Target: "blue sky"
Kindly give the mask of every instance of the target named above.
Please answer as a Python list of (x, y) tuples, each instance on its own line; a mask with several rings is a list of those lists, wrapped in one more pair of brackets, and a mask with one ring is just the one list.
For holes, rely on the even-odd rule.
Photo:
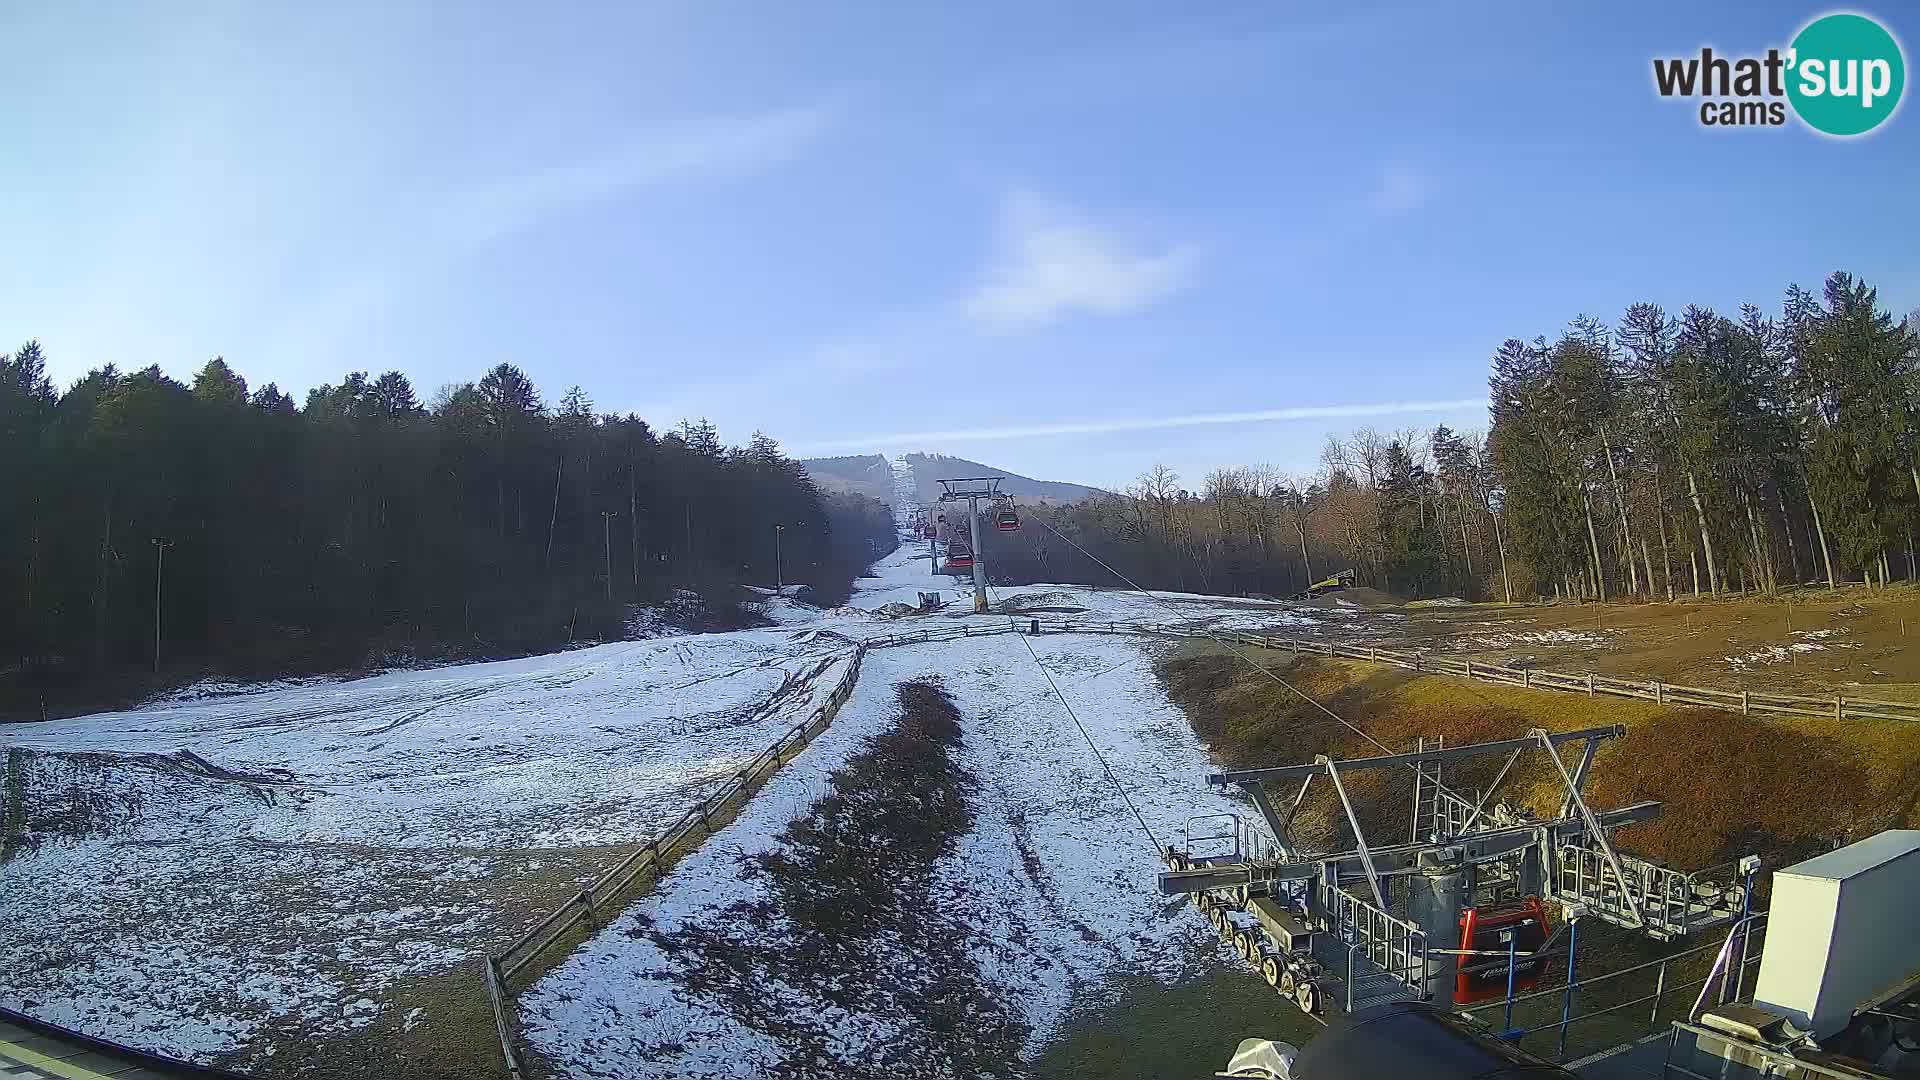
[[(1909, 106), (1871, 137), (1841, 142), (1789, 128), (1714, 132), (1652, 90), (1651, 57), (1782, 45), (1822, 7), (1803, 5), (1170, 5), (1089, 4), (389, 4), (9, 5), (1, 12), (0, 343), (39, 337), (62, 384), (105, 362), (188, 375), (213, 355), (296, 394), (355, 369), (407, 371), (424, 397), (504, 359), (527, 369), (551, 401), (581, 383), (604, 411), (637, 411), (660, 427), (705, 415), (733, 442), (763, 428), (798, 454), (931, 450), (978, 458), (1031, 475), (1118, 487), (1159, 461), (1196, 483), (1211, 466), (1259, 462), (1310, 470), (1328, 430), (1484, 425), (1486, 359), (1503, 338), (1553, 332), (1577, 312), (1613, 318), (1630, 302), (1776, 305), (1783, 287), (1847, 268), (1875, 282), (1896, 312), (1920, 305), (1914, 201), (1920, 120)], [(1868, 6), (1907, 43), (1920, 40), (1920, 15)]]

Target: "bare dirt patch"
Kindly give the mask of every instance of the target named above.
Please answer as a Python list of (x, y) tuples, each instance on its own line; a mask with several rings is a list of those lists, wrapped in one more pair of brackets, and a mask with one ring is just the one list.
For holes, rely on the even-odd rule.
[[(777, 850), (755, 857), (745, 872), (768, 886), (761, 898), (734, 904), (720, 920), (661, 932), (642, 917), (638, 931), (665, 953), (700, 958), (682, 966), (679, 977), (687, 992), (719, 997), (740, 1023), (777, 1041), (784, 1054), (768, 1076), (894, 1077), (905, 1068), (924, 1076), (1011, 1076), (1028, 1027), (995, 998), (974, 954), (976, 934), (942, 900), (935, 865), (971, 827), (977, 781), (953, 756), (963, 737), (958, 713), (935, 679), (900, 684), (898, 720), (830, 776), (830, 789), (782, 833)], [(882, 1016), (896, 1022), (894, 1035), (871, 1053), (849, 1056), (833, 1026), (836, 1012), (841, 1016)], [(812, 987), (831, 1008), (798, 1010), (774, 988), (797, 981)]]

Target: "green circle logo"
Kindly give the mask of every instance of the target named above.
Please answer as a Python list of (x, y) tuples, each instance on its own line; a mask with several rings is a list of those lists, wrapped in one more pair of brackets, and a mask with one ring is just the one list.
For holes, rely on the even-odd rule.
[(1806, 25), (1793, 40), (1789, 57), (1788, 97), (1797, 115), (1813, 129), (1829, 135), (1845, 137), (1863, 134), (1882, 124), (1897, 108), (1904, 86), (1904, 58), (1897, 40), (1875, 20), (1857, 14), (1839, 13), (1821, 17)]

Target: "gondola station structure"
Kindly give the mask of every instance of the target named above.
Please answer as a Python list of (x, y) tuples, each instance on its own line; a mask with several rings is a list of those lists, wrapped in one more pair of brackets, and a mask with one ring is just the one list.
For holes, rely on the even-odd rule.
[[(1611, 839), (1615, 829), (1659, 816), (1662, 806), (1652, 800), (1600, 811), (1588, 805), (1582, 789), (1598, 747), (1625, 734), (1619, 725), (1556, 733), (1537, 729), (1520, 738), (1450, 747), (1424, 742), (1410, 752), (1339, 761), (1323, 755), (1308, 763), (1212, 773), (1209, 784), (1243, 791), (1260, 818), (1257, 823), (1232, 813), (1190, 819), (1182, 845), (1167, 848), (1159, 884), (1163, 894), (1192, 896), (1221, 936), (1279, 992), (1309, 1014), (1352, 1011), (1385, 1002), (1415, 1000), (1461, 1007), (1523, 993), (1537, 984), (1560, 941), (1571, 965), (1582, 918), (1594, 918), (1665, 942), (1747, 920), (1757, 859), (1744, 859), (1725, 877), (1688, 874), (1619, 852)], [(1392, 836), (1367, 835), (1348, 787), (1358, 773), (1392, 769), (1412, 772), (1411, 819)], [(1557, 815), (1543, 819), (1495, 799), (1518, 759), (1533, 752), (1552, 762), (1562, 793)], [(1295, 817), (1316, 782), (1331, 788), (1342, 811), (1351, 848), (1308, 853), (1292, 834)], [(1470, 797), (1446, 785), (1449, 764), (1490, 756), (1505, 758), (1490, 786)], [(1572, 743), (1578, 764), (1569, 770), (1559, 750)]]

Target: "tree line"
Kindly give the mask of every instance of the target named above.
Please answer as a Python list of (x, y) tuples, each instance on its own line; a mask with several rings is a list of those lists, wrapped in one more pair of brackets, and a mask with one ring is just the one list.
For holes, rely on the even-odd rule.
[(1634, 303), (1613, 325), (1579, 315), (1554, 338), (1509, 339), (1492, 355), (1488, 433), (1360, 431), (1329, 439), (1316, 473), (1295, 476), (1266, 466), (1217, 469), (1191, 491), (1162, 466), (1123, 493), (1066, 507), (1035, 508), (1060, 535), (1039, 527), (989, 545), (990, 566), (1009, 580), (1113, 581), (1103, 562), (1149, 588), (1285, 595), (1338, 570), (1353, 568), (1361, 582), (1410, 597), (1657, 599), (1918, 579), (1914, 536), (1920, 519), (1920, 313), (1896, 320), (1868, 284), (1837, 272), (1818, 295), (1792, 286), (1776, 314), (1745, 304), (1734, 318), (1694, 304), (1673, 315), (1653, 303)]
[(704, 421), (661, 435), (636, 416), (602, 415), (578, 386), (550, 405), (520, 368), (504, 363), (423, 403), (404, 374), (354, 372), (295, 401), (272, 383), (255, 389), (218, 357), (184, 385), (154, 367), (125, 373), (107, 365), (59, 392), (50, 382), (41, 346), (32, 341), (0, 359), (0, 654), (0, 691), (17, 706), (79, 687), (134, 689), (156, 670), (270, 674), (376, 665), (418, 658), (510, 655), (621, 634), (634, 605), (675, 605), (693, 619), (739, 622), (740, 584), (806, 583), (824, 604), (842, 602), (861, 567), (896, 543), (891, 512), (875, 499), (821, 493), (769, 437), (730, 449)]

